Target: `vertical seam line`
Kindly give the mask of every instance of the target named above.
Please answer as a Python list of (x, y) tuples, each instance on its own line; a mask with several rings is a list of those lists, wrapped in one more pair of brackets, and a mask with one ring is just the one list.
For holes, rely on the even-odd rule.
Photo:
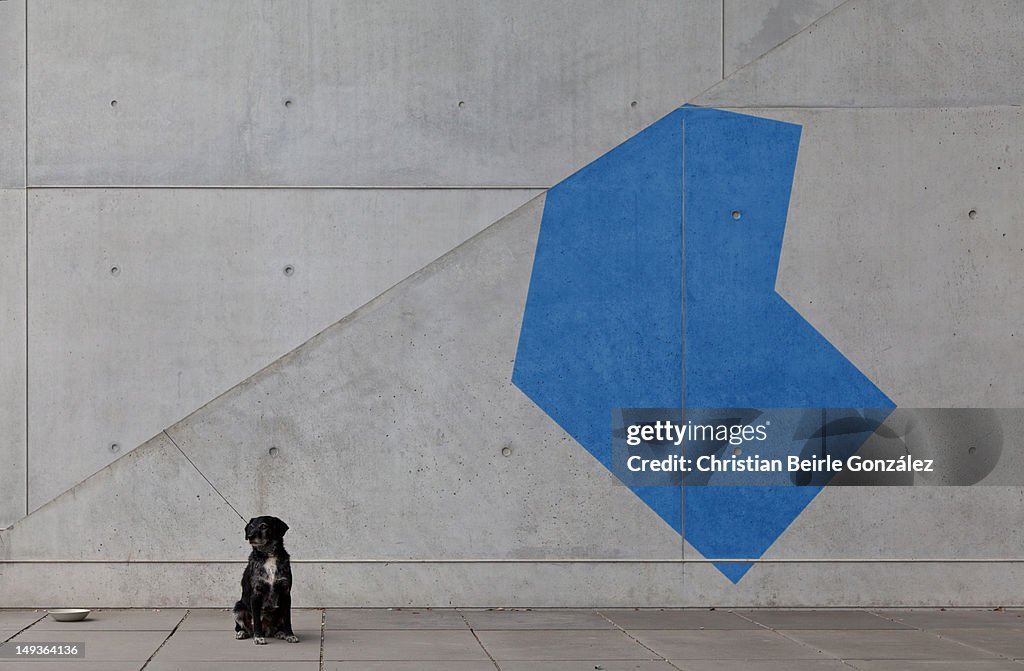
[(29, 193), (28, 189), (29, 179), (28, 172), (29, 152), (28, 111), (29, 43), (28, 0), (23, 0), (24, 4), (24, 153), (24, 218), (25, 240), (25, 293), (24, 297), (25, 341), (25, 463), (25, 517), (29, 514), (30, 501), (29, 490), (29, 460), (30, 456), (29, 443)]

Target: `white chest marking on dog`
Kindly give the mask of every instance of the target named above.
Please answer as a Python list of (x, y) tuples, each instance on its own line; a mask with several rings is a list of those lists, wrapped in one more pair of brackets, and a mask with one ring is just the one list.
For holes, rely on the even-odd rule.
[(265, 565), (265, 569), (267, 574), (267, 578), (268, 582), (272, 584), (276, 581), (276, 577), (277, 563), (275, 557), (271, 557), (266, 560)]

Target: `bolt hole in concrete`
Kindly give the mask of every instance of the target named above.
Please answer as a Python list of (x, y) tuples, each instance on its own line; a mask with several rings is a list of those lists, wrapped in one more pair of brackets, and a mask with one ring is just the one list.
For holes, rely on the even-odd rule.
[(279, 448), (275, 447), (271, 447), (268, 451), (269, 455), (272, 457), (277, 457), (279, 454)]
[(292, 107), (293, 103), (294, 102), (290, 99), (285, 99), (284, 101), (284, 105), (287, 109), (288, 108)]
[(283, 272), (285, 276), (290, 277), (294, 274), (295, 270), (294, 266), (290, 265), (288, 265), (284, 267)]
[(121, 271), (119, 267), (118, 266), (114, 266), (110, 268), (110, 274), (113, 276), (117, 276), (119, 275)]
[(968, 453), (971, 454), (975, 454), (976, 450), (976, 447), (972, 446), (968, 448)]
[(638, 102), (634, 100), (630, 103), (630, 107), (632, 108), (636, 108), (638, 106)]
[(465, 107), (465, 102), (463, 101), (459, 101), (457, 104), (458, 108), (462, 109), (463, 108)]
[(109, 449), (112, 453), (116, 453), (120, 451), (120, 445), (117, 443), (114, 443), (110, 444)]
[(734, 220), (738, 220), (740, 219), (742, 215), (740, 211), (739, 210), (735, 210), (731, 212), (731, 215)]
[(512, 449), (507, 446), (502, 448), (501, 453), (504, 457), (510, 457), (512, 453)]
[(971, 209), (968, 213), (968, 217), (972, 220), (976, 219), (977, 215), (977, 211), (975, 209)]

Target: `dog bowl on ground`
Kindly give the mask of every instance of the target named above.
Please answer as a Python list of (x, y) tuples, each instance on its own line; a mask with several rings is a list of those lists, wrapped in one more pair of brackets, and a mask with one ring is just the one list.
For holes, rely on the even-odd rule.
[(55, 620), (61, 622), (71, 622), (84, 620), (88, 616), (91, 611), (88, 609), (54, 609), (48, 611), (49, 615)]

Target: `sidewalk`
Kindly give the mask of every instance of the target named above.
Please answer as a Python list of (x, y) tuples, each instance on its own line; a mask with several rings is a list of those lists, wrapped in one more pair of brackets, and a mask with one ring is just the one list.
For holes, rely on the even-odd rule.
[(293, 625), (302, 642), (294, 644), (271, 638), (265, 647), (234, 639), (231, 613), (225, 609), (95, 610), (84, 623), (57, 623), (42, 611), (0, 610), (0, 639), (11, 644), (34, 642), (84, 642), (85, 659), (49, 661), (0, 660), (0, 671), (20, 669), (98, 671), (384, 671), (627, 671), (817, 671), (858, 669), (864, 671), (1024, 671), (1024, 625), (1024, 610), (650, 610), (618, 609), (596, 610), (307, 609), (293, 611)]

